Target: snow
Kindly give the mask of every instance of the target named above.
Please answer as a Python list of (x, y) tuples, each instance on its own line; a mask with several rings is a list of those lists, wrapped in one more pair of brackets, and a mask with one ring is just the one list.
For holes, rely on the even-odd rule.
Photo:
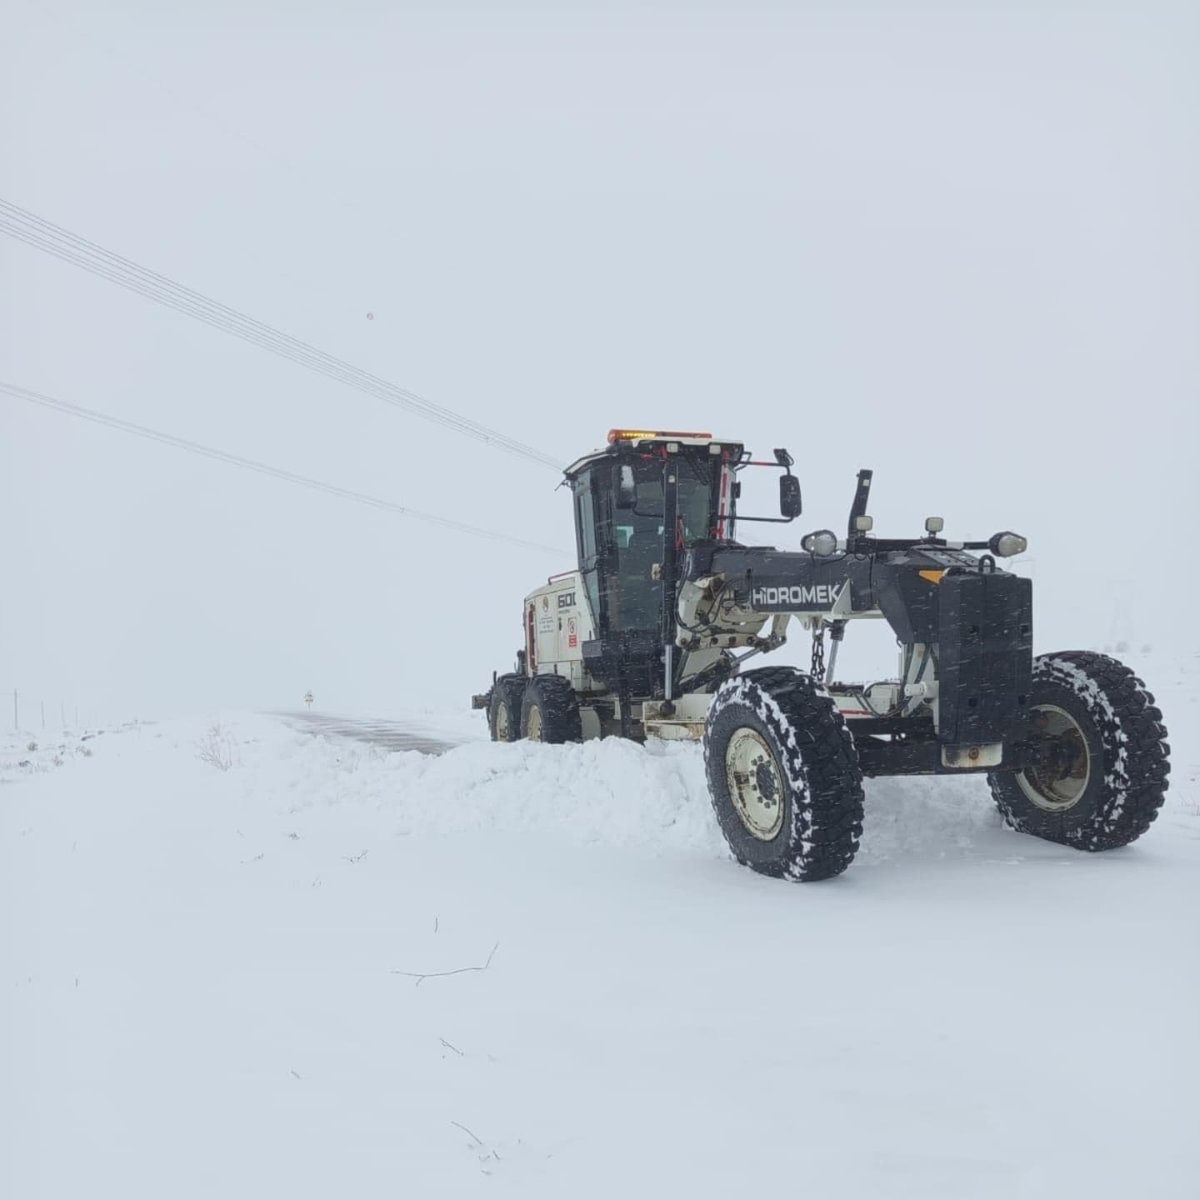
[(1200, 657), (1134, 660), (1163, 708), (1173, 747), (1172, 789), (1160, 820), (1133, 848), (1090, 856), (1005, 830), (980, 780), (868, 780), (864, 839), (855, 865), (830, 884), (797, 885), (765, 880), (729, 860), (709, 809), (698, 747), (607, 742), (561, 747), (487, 744), (478, 718), (424, 713), (422, 728), (470, 738), (442, 756), (388, 752), (358, 741), (312, 735), (274, 716), (222, 714), (229, 770), (202, 759), (213, 720), (143, 724), (47, 739), (25, 734), (0, 740), (0, 1021), (1, 1192), (26, 1197), (564, 1197), (752, 1195), (759, 1191), (860, 1197), (1192, 1196), (1200, 1160), (1196, 1137), (1200, 757), (1195, 736)]

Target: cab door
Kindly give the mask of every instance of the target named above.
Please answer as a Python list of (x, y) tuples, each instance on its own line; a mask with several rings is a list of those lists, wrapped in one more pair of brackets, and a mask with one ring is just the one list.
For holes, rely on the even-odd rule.
[(598, 631), (605, 627), (605, 614), (602, 602), (601, 572), (604, 555), (601, 538), (600, 501), (594, 484), (597, 471), (593, 469), (582, 473), (573, 481), (577, 534), (578, 560), (586, 601), (591, 613), (591, 624)]
[(618, 472), (625, 464), (604, 464), (593, 469), (590, 490), (582, 499), (580, 509), (581, 528), (593, 530), (590, 544), (585, 531), (580, 560), (588, 592), (598, 606), (602, 628), (612, 634), (657, 632), (660, 628), (663, 586), (654, 569), (663, 559), (661, 470), (655, 463), (637, 463), (638, 501), (633, 510), (616, 505)]

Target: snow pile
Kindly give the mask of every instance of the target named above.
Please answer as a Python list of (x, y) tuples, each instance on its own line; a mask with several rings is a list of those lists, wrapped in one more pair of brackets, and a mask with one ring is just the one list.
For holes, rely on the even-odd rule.
[(646, 748), (616, 739), (565, 746), (471, 742), (440, 755), (392, 754), (370, 745), (299, 734), (286, 735), (260, 726), (242, 749), (244, 794), (259, 794), (286, 771), (290, 812), (348, 803), (374, 807), (400, 835), (451, 835), (473, 832), (523, 833), (578, 843), (635, 846), (658, 851), (700, 850), (713, 855), (723, 845), (710, 814), (701, 757), (695, 747), (652, 743)]

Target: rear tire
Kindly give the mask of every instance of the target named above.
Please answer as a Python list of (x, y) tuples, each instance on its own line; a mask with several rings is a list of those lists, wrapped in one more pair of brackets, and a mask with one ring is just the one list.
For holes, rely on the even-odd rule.
[(1078, 651), (1044, 655), (1035, 660), (1029, 701), (1033, 720), (1032, 732), (1048, 750), (1041, 762), (1018, 772), (997, 772), (987, 776), (994, 799), (1006, 822), (1015, 830), (1087, 851), (1102, 851), (1130, 844), (1148, 830), (1165, 799), (1170, 755), (1161, 713), (1141, 680), (1125, 664), (1102, 654)]
[(853, 739), (831, 697), (806, 674), (787, 667), (752, 670), (727, 681), (716, 693), (707, 718), (704, 737), (704, 755), (711, 800), (723, 834), (737, 861), (767, 876), (807, 882), (835, 877), (849, 866), (857, 850), (862, 830), (863, 806), (862, 776)]
[(510, 674), (498, 677), (493, 687), (488, 710), (488, 724), (492, 741), (513, 742), (521, 738), (521, 711), (525, 680), (522, 676)]
[(539, 675), (527, 683), (522, 701), (520, 726), (521, 736), (545, 743), (577, 742), (582, 740), (582, 725), (578, 699), (569, 679), (555, 675)]

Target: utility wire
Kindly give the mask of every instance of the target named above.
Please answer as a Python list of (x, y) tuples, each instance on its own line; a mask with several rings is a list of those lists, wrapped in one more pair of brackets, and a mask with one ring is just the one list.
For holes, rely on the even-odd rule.
[(485, 529), (405, 506), (368, 494), (344, 488), (182, 438), (5, 382), (0, 380), (0, 391), (14, 398), (52, 409), (209, 458), (369, 506), (427, 522), (458, 532), (490, 540), (501, 541), (528, 549), (563, 556), (565, 552), (560, 548), (526, 540), (502, 532)]
[(562, 466), (557, 458), (366, 371), (128, 259), (0, 197), (0, 232), (118, 285), (321, 374), (488, 445), (556, 470)]

